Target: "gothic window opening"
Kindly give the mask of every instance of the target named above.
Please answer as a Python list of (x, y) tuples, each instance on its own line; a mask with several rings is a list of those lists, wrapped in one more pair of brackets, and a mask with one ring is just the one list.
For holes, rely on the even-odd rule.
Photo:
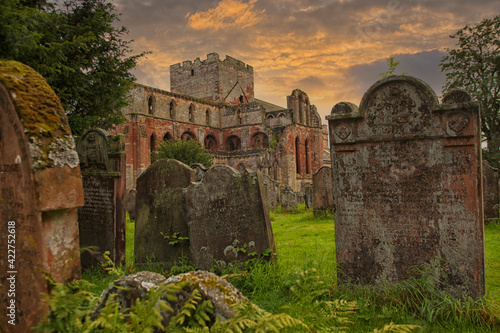
[(306, 138), (305, 145), (305, 155), (306, 159), (305, 163), (306, 169), (306, 174), (309, 175), (311, 173), (310, 168), (310, 152), (309, 143), (307, 139)]
[(244, 98), (242, 94), (241, 96), (240, 94), (239, 99), (240, 104), (243, 104), (244, 102)]
[(155, 150), (156, 146), (156, 137), (154, 133), (153, 133), (150, 138), (150, 151), (152, 154)]
[(176, 105), (174, 100), (173, 99), (170, 103), (169, 108), (169, 116), (171, 119), (175, 119), (176, 107)]
[(212, 135), (207, 135), (207, 136), (204, 141), (204, 146), (206, 150), (216, 150), (217, 148), (217, 142), (214, 136)]
[(300, 152), (299, 143), (299, 139), (297, 136), (295, 142), (295, 146), (296, 164), (296, 173), (299, 174), (300, 174), (300, 169), (301, 171), (300, 164)]
[(251, 141), (252, 143), (252, 148), (260, 149), (264, 149), (269, 148), (269, 142), (268, 138), (266, 134), (261, 132), (258, 132), (253, 136)]
[(191, 76), (194, 76), (194, 70), (192, 68), (191, 72)]
[(194, 114), (195, 108), (193, 104), (192, 103), (189, 107), (189, 122), (194, 122)]
[(191, 132), (188, 131), (184, 132), (181, 136), (181, 140), (186, 141), (192, 140), (196, 140), (196, 136)]
[(163, 140), (164, 142), (166, 141), (173, 140), (173, 139), (172, 135), (168, 132), (163, 136)]
[(236, 113), (236, 119), (238, 127), (240, 125), (242, 125), (242, 118), (241, 111), (239, 108)]
[(148, 99), (148, 113), (152, 115), (153, 113), (154, 115), (154, 109), (155, 105), (154, 96), (150, 96)]
[(205, 119), (206, 117), (205, 121), (206, 119), (206, 125), (210, 125), (210, 110), (208, 109), (207, 108), (206, 112), (205, 116), (206, 115)]
[(233, 151), (240, 150), (241, 148), (241, 141), (239, 137), (235, 136), (231, 136), (227, 139), (226, 144), (226, 150), (229, 151)]

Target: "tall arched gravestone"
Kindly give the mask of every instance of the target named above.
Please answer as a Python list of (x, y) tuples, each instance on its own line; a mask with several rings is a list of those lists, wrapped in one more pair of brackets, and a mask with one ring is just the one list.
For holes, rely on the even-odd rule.
[(223, 265), (232, 262), (244, 262), (251, 258), (251, 254), (260, 255), (271, 249), (268, 258), (272, 258), (275, 250), (266, 192), (260, 173), (249, 173), (245, 171), (241, 174), (233, 168), (222, 165), (218, 165), (209, 169), (200, 183), (194, 183), (189, 186), (185, 196), (189, 239), (194, 264), (201, 269), (209, 270), (214, 264), (219, 263)]
[(379, 284), (386, 280), (392, 282), (402, 280), (410, 274), (413, 266), (438, 264), (435, 274), (441, 273), (441, 282), (452, 294), (479, 297), (485, 292), (481, 165), (479, 105), (469, 102), (463, 92), (454, 92), (444, 97), (443, 104), (439, 104), (436, 95), (426, 83), (408, 76), (392, 76), (376, 83), (365, 93), (359, 108), (350, 103), (338, 103), (327, 118), (329, 122), (335, 205), (336, 248), (338, 267), (338, 279), (340, 283)]
[(80, 234), (80, 245), (82, 249), (91, 247), (90, 250), (83, 251), (81, 258), (83, 268), (88, 268), (96, 265), (103, 260), (102, 253), (109, 251), (111, 260), (117, 264), (125, 264), (126, 220), (125, 202), (124, 201), (126, 181), (125, 168), (124, 135), (110, 135), (102, 129), (94, 129), (86, 132), (78, 139), (77, 148), (80, 159), (80, 166), (82, 174), (85, 203), (78, 211)]
[(135, 248), (135, 260), (137, 264), (143, 264), (149, 261), (162, 263), (172, 266), (183, 256), (190, 257), (189, 236), (185, 208), (185, 192), (187, 187), (196, 180), (196, 172), (180, 161), (169, 159), (161, 159), (156, 161), (143, 172), (137, 180), (136, 207)]
[(47, 311), (47, 304), (42, 301), (41, 292), (48, 292), (44, 271), (58, 282), (66, 282), (80, 277), (80, 259), (78, 239), (77, 207), (83, 205), (83, 192), (78, 158), (68, 122), (59, 100), (43, 78), (31, 68), (14, 61), (0, 61), (0, 286), (0, 332), (28, 332), (30, 327), (36, 325)]
[(332, 171), (331, 167), (324, 166), (318, 170), (318, 172), (313, 175), (313, 198), (312, 203), (314, 212), (316, 213), (329, 211), (334, 212), (333, 194)]

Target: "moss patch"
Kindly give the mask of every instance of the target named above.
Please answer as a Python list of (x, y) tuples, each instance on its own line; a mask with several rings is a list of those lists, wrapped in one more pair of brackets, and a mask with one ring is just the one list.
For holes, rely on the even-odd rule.
[[(42, 76), (31, 68), (21, 63), (14, 61), (0, 61), (0, 81), (10, 93), (19, 117), (24, 127), (24, 131), (29, 140), (33, 168), (38, 171), (59, 164), (52, 157), (54, 151), (58, 151), (58, 156), (68, 154), (69, 159), (74, 161), (74, 142), (66, 115), (57, 96)], [(74, 167), (74, 162), (68, 162), (72, 167)], [(65, 141), (62, 145), (60, 140)]]

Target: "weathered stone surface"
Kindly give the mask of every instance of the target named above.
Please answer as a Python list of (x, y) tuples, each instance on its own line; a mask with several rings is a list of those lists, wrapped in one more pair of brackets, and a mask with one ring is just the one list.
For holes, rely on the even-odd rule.
[(265, 187), (267, 194), (268, 201), (269, 207), (270, 209), (274, 209), (277, 208), (279, 200), (279, 187), (275, 181), (271, 179), (272, 178), (267, 175), (263, 175), (263, 183)]
[(40, 293), (47, 292), (47, 283), (43, 276), (44, 270), (58, 282), (65, 282), (80, 277), (80, 259), (78, 241), (77, 207), (83, 205), (83, 193), (78, 158), (67, 120), (59, 100), (43, 78), (29, 67), (13, 61), (0, 61), (0, 218), (0, 332), (28, 332), (30, 327), (37, 324), (47, 310), (47, 306), (42, 300)]
[(332, 114), (328, 116), (330, 136), (336, 210), (335, 217), (338, 276), (339, 283), (377, 284), (383, 281), (400, 281), (408, 275), (412, 267), (437, 262), (440, 268), (442, 285), (452, 293), (475, 297), (483, 295), (485, 290), (484, 269), (484, 247), (481, 182), (480, 122), (477, 104), (468, 102), (439, 105), (437, 98), (431, 88), (420, 80), (407, 76), (393, 76), (375, 83), (365, 94), (359, 109), (334, 107)]
[(81, 168), (85, 201), (85, 205), (78, 210), (80, 237), (80, 244), (81, 248), (93, 247), (90, 251), (84, 251), (81, 256), (82, 268), (93, 267), (104, 260), (102, 253), (109, 251), (111, 260), (116, 264), (125, 264), (126, 216), (124, 199), (126, 181), (125, 164), (124, 139), (123, 135), (109, 135), (106, 131), (99, 129), (94, 129), (86, 132), (79, 139), (77, 145)]
[(313, 175), (313, 196), (312, 205), (315, 212), (329, 211), (334, 212), (333, 189), (332, 169), (329, 167), (322, 167), (317, 173)]
[(483, 184), (484, 216), (486, 222), (491, 221), (496, 221), (499, 217), (499, 203), (500, 199), (499, 186), (499, 177), (498, 170), (490, 166), (487, 162), (483, 161)]
[(134, 188), (127, 193), (127, 194), (125, 198), (125, 208), (128, 213), (129, 213), (129, 217), (131, 221), (135, 221), (136, 217), (136, 192), (137, 192)]
[(171, 159), (162, 159), (155, 162), (138, 178), (137, 185), (135, 238), (135, 260), (137, 264), (146, 263), (149, 257), (156, 262), (160, 262), (170, 265), (175, 264), (178, 258), (190, 255), (189, 239), (179, 239), (189, 237), (185, 208), (185, 190), (196, 178), (195, 171), (181, 162)]
[(311, 183), (302, 183), (301, 186), (301, 190), (299, 194), (302, 200), (301, 200), (305, 205), (307, 209), (311, 209), (312, 208), (313, 194), (313, 187)]
[(199, 163), (196, 163), (190, 166), (195, 172), (196, 174), (196, 181), (200, 182), (203, 178), (205, 173), (207, 172), (208, 168)]
[(274, 242), (267, 203), (267, 198), (260, 173), (251, 174), (246, 171), (240, 174), (233, 168), (226, 166), (215, 166), (208, 170), (201, 182), (192, 184), (187, 190), (186, 197), (186, 207), (189, 232), (189, 237), (194, 264), (201, 269), (209, 269), (215, 264), (224, 265), (230, 262), (244, 262), (250, 258), (250, 254), (261, 255), (269, 249), (274, 253)]
[(195, 271), (171, 277), (167, 279), (160, 274), (151, 272), (143, 271), (122, 278), (115, 281), (106, 288), (101, 295), (101, 301), (96, 307), (96, 312), (99, 312), (106, 304), (110, 295), (116, 294), (122, 312), (129, 308), (135, 303), (137, 299), (144, 299), (150, 289), (154, 290), (170, 284), (186, 283), (181, 293), (173, 295), (177, 297), (178, 301), (167, 300), (166, 294), (162, 299), (175, 311), (173, 313), (166, 311), (162, 312), (163, 319), (162, 324), (167, 326), (171, 318), (177, 314), (180, 310), (185, 301), (189, 298), (192, 292), (197, 289), (201, 292), (202, 300), (208, 300), (212, 301), (214, 308), (213, 321), (218, 317), (221, 321), (225, 321), (235, 316), (229, 306), (239, 302), (250, 302), (237, 288), (235, 288), (232, 284), (212, 273), (204, 271)]
[(280, 204), (282, 208), (286, 211), (294, 211), (297, 207), (298, 204), (297, 195), (290, 187), (286, 186), (281, 186), (280, 189)]

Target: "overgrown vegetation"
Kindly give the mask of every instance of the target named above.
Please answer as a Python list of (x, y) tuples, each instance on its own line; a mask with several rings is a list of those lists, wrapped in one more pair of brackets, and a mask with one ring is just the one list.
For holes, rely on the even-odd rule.
[(195, 140), (166, 140), (156, 148), (154, 152), (151, 153), (151, 161), (153, 162), (159, 159), (168, 158), (180, 161), (189, 166), (196, 163), (199, 163), (208, 168), (213, 165), (213, 156), (205, 151), (203, 147)]
[[(332, 218), (316, 218), (301, 205), (296, 212), (288, 213), (277, 211), (271, 212), (278, 256), (277, 264), (253, 261), (246, 268), (228, 267), (222, 274), (260, 308), (247, 304), (240, 304), (235, 309), (237, 316), (225, 323), (215, 322), (211, 329), (203, 327), (208, 319), (203, 314), (210, 315), (210, 307), (206, 302), (203, 306), (196, 294), (167, 330), (174, 332), (268, 332), (273, 330), (277, 332), (491, 332), (500, 331), (500, 272), (498, 247), (500, 242), (500, 223), (494, 223), (486, 226), (486, 260), (487, 296), (480, 300), (456, 299), (436, 288), (433, 275), (420, 274), (422, 278), (413, 278), (398, 284), (388, 284), (381, 288), (360, 287), (348, 288), (339, 288), (336, 283), (334, 226)], [(65, 287), (58, 285), (54, 288), (51, 304), (54, 310), (49, 318), (56, 332), (84, 332), (91, 325), (84, 320), (93, 307), (101, 290), (116, 278), (101, 269), (85, 273), (84, 278), (96, 285), (92, 286), (87, 281), (76, 282)], [(115, 303), (111, 302), (98, 320), (103, 325), (93, 327), (93, 331), (108, 332), (132, 332), (132, 327), (145, 331), (160, 328), (157, 313), (162, 305), (158, 303), (158, 299), (153, 292), (149, 299), (142, 302), (127, 314), (120, 313)], [(184, 258), (168, 272), (153, 264), (146, 269), (169, 275), (192, 271), (194, 267)], [(128, 256), (130, 253), (134, 224), (129, 222), (127, 226)], [(129, 256), (126, 267), (115, 268), (124, 272), (136, 271)], [(74, 324), (71, 330), (68, 321)]]

